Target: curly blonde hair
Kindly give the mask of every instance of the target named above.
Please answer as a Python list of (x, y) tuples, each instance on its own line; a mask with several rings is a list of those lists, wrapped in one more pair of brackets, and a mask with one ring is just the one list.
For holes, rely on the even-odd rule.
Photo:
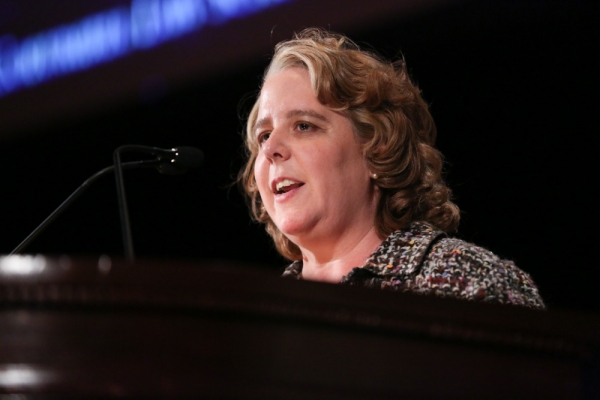
[[(378, 177), (374, 182), (380, 191), (375, 224), (379, 237), (384, 238), (397, 229), (406, 228), (412, 221), (426, 221), (447, 232), (456, 230), (460, 217), (459, 208), (450, 201), (451, 191), (442, 179), (443, 158), (440, 152), (435, 148), (436, 126), (418, 87), (411, 81), (403, 60), (392, 63), (384, 61), (374, 54), (362, 50), (347, 37), (312, 27), (297, 34), (293, 39), (276, 44), (274, 56), (263, 77), (263, 82), (272, 74), (287, 68), (300, 67), (308, 70), (312, 87), (320, 103), (335, 111), (344, 113), (351, 121), (355, 132), (363, 146), (363, 152), (371, 172), (376, 173)], [(252, 216), (257, 222), (264, 223), (280, 254), (291, 260), (302, 259), (301, 250), (278, 229), (264, 208), (254, 176), (254, 164), (260, 147), (253, 133), (257, 118), (259, 98), (248, 116), (245, 141), (248, 158), (238, 177), (238, 181), (248, 200)]]

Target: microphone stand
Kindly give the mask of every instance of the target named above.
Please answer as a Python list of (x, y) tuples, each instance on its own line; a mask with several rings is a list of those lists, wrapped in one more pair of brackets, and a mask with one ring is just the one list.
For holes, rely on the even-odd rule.
[(135, 259), (132, 236), (124, 185), (120, 155), (121, 152), (128, 151), (134, 151), (156, 155), (161, 162), (163, 157), (174, 158), (178, 154), (176, 149), (167, 150), (153, 147), (138, 145), (125, 145), (119, 147), (114, 151), (113, 156), (116, 184), (121, 225), (125, 257), (132, 263)]
[[(116, 170), (115, 166), (109, 166), (97, 172), (89, 178), (78, 188), (57, 208), (32, 232), (8, 255), (18, 254), (32, 241), (72, 203), (95, 181), (100, 177), (111, 171)], [(154, 167), (158, 166), (162, 161), (156, 159), (154, 160), (147, 160), (130, 162), (122, 163), (124, 164), (119, 163), (119, 171), (122, 175), (122, 169), (125, 169)]]
[(133, 262), (135, 258), (128, 211), (125, 193), (120, 156), (120, 151), (127, 150), (130, 146), (121, 146), (114, 151), (113, 156), (118, 202), (119, 211), (120, 215), (121, 227), (125, 255), (128, 261)]
[[(161, 174), (174, 175), (183, 173), (192, 168), (197, 168), (202, 164), (204, 157), (203, 153), (197, 148), (186, 146), (170, 149), (164, 149), (153, 147), (137, 145), (126, 145), (118, 147), (114, 152), (113, 157), (114, 165), (107, 167), (93, 175), (78, 188), (29, 235), (9, 255), (17, 254), (21, 251), (47, 226), (53, 221), (72, 203), (82, 194), (85, 189), (98, 178), (106, 173), (114, 170), (116, 179), (118, 199), (125, 253), (126, 257), (130, 262), (134, 262), (134, 253), (131, 235), (131, 231), (123, 181), (122, 170), (139, 167), (156, 167)], [(121, 163), (120, 156), (121, 151), (135, 151), (153, 155), (156, 159)]]

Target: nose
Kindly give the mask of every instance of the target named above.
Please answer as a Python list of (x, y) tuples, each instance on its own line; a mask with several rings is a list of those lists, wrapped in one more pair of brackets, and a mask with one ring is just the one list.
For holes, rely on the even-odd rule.
[(283, 161), (289, 158), (291, 153), (288, 141), (285, 136), (284, 132), (276, 130), (273, 130), (270, 134), (268, 139), (264, 142), (263, 146), (263, 150), (266, 157), (271, 164), (277, 161)]

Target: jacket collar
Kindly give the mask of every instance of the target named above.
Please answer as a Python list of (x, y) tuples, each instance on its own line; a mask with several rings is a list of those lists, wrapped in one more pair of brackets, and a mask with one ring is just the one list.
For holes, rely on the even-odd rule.
[[(368, 259), (362, 267), (355, 268), (346, 276), (342, 279), (342, 283), (355, 274), (369, 273), (384, 277), (391, 275), (397, 276), (402, 275), (409, 275), (414, 273), (420, 265), (432, 244), (437, 238), (445, 236), (445, 233), (435, 228), (431, 225), (425, 222), (413, 222), (408, 228), (398, 230), (389, 235)], [(302, 261), (295, 261), (285, 269), (283, 276), (292, 278), (301, 279), (302, 265)]]
[(367, 260), (362, 268), (380, 276), (397, 275), (411, 275), (417, 270), (426, 255), (432, 244), (437, 238), (445, 236), (445, 233), (424, 222), (413, 222), (408, 228), (395, 231), (389, 236)]

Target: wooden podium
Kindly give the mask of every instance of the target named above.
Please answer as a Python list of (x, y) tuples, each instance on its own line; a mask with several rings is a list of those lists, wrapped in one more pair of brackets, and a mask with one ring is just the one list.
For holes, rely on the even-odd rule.
[(14, 256), (0, 259), (0, 394), (23, 394), (30, 398), (152, 398), (273, 399), (524, 398), (600, 398), (600, 317), (557, 311), (541, 311), (336, 285), (281, 279), (278, 273), (222, 262), (139, 262), (132, 264), (107, 260), (73, 260), (66, 257)]

